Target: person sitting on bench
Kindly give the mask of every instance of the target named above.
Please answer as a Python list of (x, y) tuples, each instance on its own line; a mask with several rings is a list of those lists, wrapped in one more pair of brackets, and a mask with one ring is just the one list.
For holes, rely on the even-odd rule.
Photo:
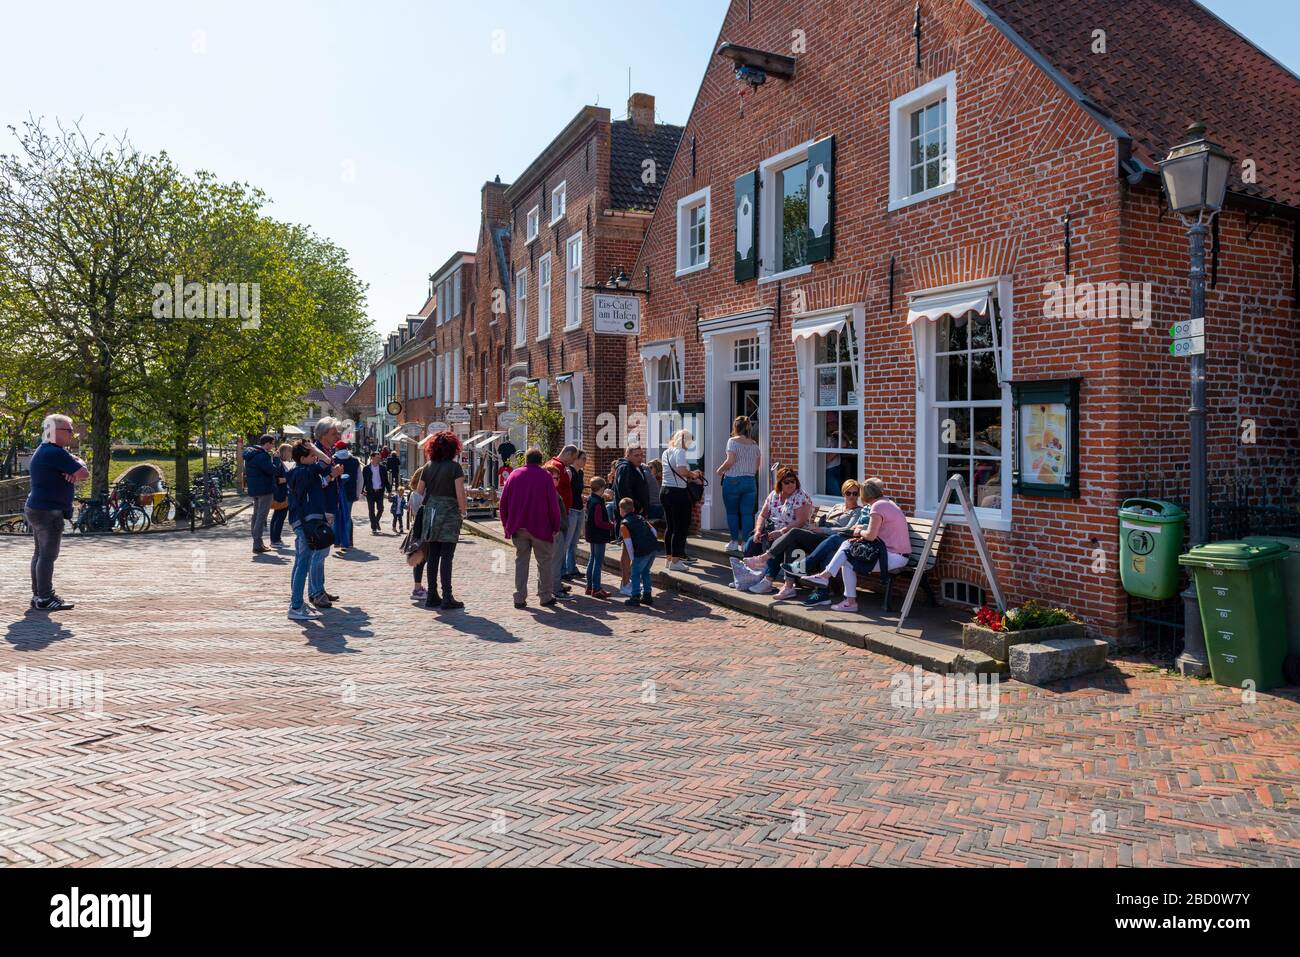
[(906, 517), (894, 501), (885, 496), (883, 482), (877, 478), (869, 478), (862, 485), (862, 494), (868, 510), (868, 521), (855, 527), (852, 534), (842, 543), (822, 573), (803, 577), (805, 581), (819, 589), (829, 587), (831, 579), (838, 574), (843, 576), (845, 596), (843, 601), (833, 606), (834, 611), (858, 611), (856, 592), (858, 574), (868, 574), (878, 566), (886, 580), (888, 575), (907, 566), (911, 553), (910, 535)]
[(802, 552), (806, 557), (805, 570), (811, 572), (823, 569), (833, 556), (846, 535), (859, 523), (862, 510), (859, 505), (861, 488), (857, 481), (850, 479), (841, 485), (844, 501), (819, 518), (817, 525), (811, 528), (790, 528), (775, 539), (767, 550), (761, 554), (744, 560), (744, 564), (756, 571), (762, 570), (765, 576), (748, 589), (755, 594), (764, 594), (772, 592), (774, 580), (780, 575), (784, 577), (784, 585), (773, 598), (778, 601), (790, 599), (796, 594), (795, 575), (790, 572), (789, 563), (796, 562)]

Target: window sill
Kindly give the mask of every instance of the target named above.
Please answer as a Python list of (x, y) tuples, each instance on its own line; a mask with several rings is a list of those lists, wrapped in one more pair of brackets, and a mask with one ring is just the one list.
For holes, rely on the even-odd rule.
[(956, 186), (956, 181), (910, 196), (891, 200), (888, 206), (888, 211), (892, 212), (953, 192)]
[(561, 214), (561, 215), (549, 221), (548, 226), (553, 227), (561, 222), (565, 219), (565, 214)]
[(549, 332), (544, 335), (539, 335), (535, 341), (540, 342), (548, 341), (551, 337)]
[(680, 267), (676, 270), (675, 277), (679, 278), (705, 270), (709, 267), (709, 263), (706, 259), (704, 262), (690, 266)]
[[(977, 508), (976, 513), (981, 529), (988, 531), (1007, 532), (1011, 531), (1011, 520), (983, 514), (984, 510)], [(959, 507), (955, 509), (950, 508), (945, 520), (945, 524), (955, 524), (965, 526), (969, 524), (963, 511)], [(917, 509), (914, 517), (934, 520), (936, 516), (936, 511), (932, 509), (923, 510)]]
[(580, 331), (582, 328), (581, 322), (573, 324), (566, 324), (563, 328), (564, 332)]
[(526, 245), (532, 244), (538, 240), (540, 234), (535, 234), (530, 237), (526, 239)]
[(508, 405), (508, 401), (495, 402), (493, 407), (497, 409), (505, 409)]
[(759, 285), (775, 282), (808, 274), (812, 272), (812, 265), (810, 264), (781, 272), (762, 276), (757, 280)]

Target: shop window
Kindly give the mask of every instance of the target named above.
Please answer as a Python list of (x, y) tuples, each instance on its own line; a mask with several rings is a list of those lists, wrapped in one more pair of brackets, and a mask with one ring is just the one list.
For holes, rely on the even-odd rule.
[(538, 276), (538, 330), (537, 339), (541, 341), (549, 337), (551, 321), (551, 254), (547, 253), (540, 257), (537, 264)]
[(677, 277), (707, 268), (709, 259), (709, 234), (710, 188), (706, 187), (678, 201), (677, 208)]
[(949, 73), (893, 101), (890, 107), (890, 210), (950, 192), (954, 188), (956, 175), (955, 74)]
[(528, 211), (526, 223), (526, 242), (532, 242), (537, 238), (539, 230), (540, 214), (540, 208), (536, 206)]
[(680, 358), (681, 348), (679, 342), (660, 343), (642, 350), (643, 373), (645, 377), (646, 395), (650, 434), (642, 439), (649, 458), (657, 457), (671, 438), (677, 418), (674, 414), (677, 404), (684, 401), (684, 388)]
[(816, 336), (813, 341), (813, 360), (808, 388), (804, 389), (804, 404), (810, 413), (812, 442), (809, 474), (803, 476), (804, 485), (818, 495), (838, 498), (843, 481), (861, 478), (860, 457), (858, 446), (861, 410), (855, 373), (856, 356), (846, 328)]

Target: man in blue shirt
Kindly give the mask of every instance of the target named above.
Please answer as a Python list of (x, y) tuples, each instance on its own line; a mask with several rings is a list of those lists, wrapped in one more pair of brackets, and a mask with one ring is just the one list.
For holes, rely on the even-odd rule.
[(59, 555), (65, 518), (71, 518), (75, 485), (90, 476), (84, 461), (68, 452), (67, 448), (74, 436), (72, 420), (64, 415), (52, 414), (43, 421), (43, 441), (29, 463), (30, 491), (25, 506), (25, 518), (33, 534), (34, 552), (31, 564), (32, 608), (47, 611), (73, 609), (73, 603), (62, 600), (55, 592), (53, 586), (53, 566)]
[(253, 502), (251, 533), (253, 543), (252, 550), (255, 556), (269, 551), (263, 543), (263, 536), (276, 485), (285, 480), (277, 474), (272, 453), (275, 447), (274, 435), (267, 434), (260, 437), (258, 445), (244, 449), (245, 476), (247, 491)]

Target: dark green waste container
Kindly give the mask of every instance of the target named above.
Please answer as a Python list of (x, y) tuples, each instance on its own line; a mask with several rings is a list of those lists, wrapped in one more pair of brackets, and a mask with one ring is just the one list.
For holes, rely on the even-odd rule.
[(1284, 662), (1284, 677), (1289, 685), (1300, 685), (1300, 538), (1283, 536), (1256, 536), (1244, 538), (1243, 541), (1253, 544), (1276, 542), (1288, 548), (1289, 552), (1282, 569), (1283, 590), (1286, 598), (1288, 637), (1288, 655)]
[(1283, 662), (1287, 652), (1286, 612), (1281, 572), (1289, 549), (1277, 543), (1253, 544), (1242, 541), (1224, 541), (1195, 547), (1178, 560), (1190, 568), (1195, 576), (1200, 612), (1212, 676), (1218, 684), (1241, 688), (1244, 682), (1251, 681), (1255, 690), (1264, 691), (1284, 684)]
[(1181, 551), (1186, 514), (1179, 506), (1166, 501), (1134, 498), (1124, 501), (1119, 512), (1119, 528), (1121, 581), (1128, 595), (1161, 601), (1172, 597), (1178, 592), (1179, 574), (1179, 555)]

